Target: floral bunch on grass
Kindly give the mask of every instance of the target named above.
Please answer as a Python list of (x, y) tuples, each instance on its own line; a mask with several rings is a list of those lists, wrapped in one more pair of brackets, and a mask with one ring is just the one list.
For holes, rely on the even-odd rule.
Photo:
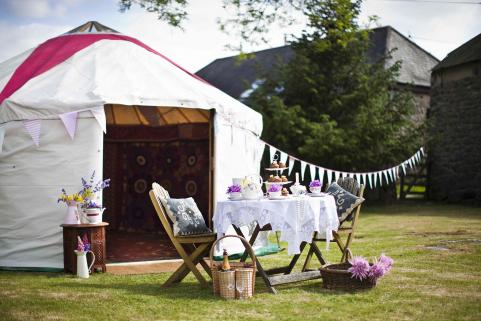
[(67, 194), (65, 189), (63, 188), (62, 187), (62, 192), (57, 201), (58, 203), (60, 202), (64, 202), (68, 204), (68, 203), (72, 202), (76, 202), (80, 203), (84, 201), (84, 199), (80, 193), (76, 193), (69, 195)]
[(234, 185), (229, 186), (227, 190), (227, 194), (234, 193), (240, 193), (241, 191), (241, 186), (237, 184), (232, 184)]
[(315, 181), (311, 181), (309, 185), (309, 187), (322, 187), (322, 182), (321, 184), (320, 180), (313, 180)]
[(282, 186), (278, 184), (271, 184), (268, 189), (268, 192), (273, 193), (278, 192), (282, 190)]
[(393, 264), (393, 259), (383, 254), (378, 258), (374, 260), (374, 262), (371, 266), (365, 258), (361, 257), (355, 257), (351, 260), (348, 261), (351, 265), (347, 272), (351, 272), (353, 278), (356, 278), (360, 280), (368, 279), (368, 278), (375, 282), (390, 271)]

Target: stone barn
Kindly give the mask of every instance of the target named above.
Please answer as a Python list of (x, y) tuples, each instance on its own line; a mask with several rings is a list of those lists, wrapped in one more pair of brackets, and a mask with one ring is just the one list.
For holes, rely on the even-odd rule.
[(431, 142), (429, 148), (430, 165), (429, 176), (430, 180), (429, 197), (435, 200), (443, 200), (455, 202), (465, 202), (481, 204), (481, 34), (475, 37), (453, 51), (433, 69), (431, 80), (431, 104), (429, 113)]

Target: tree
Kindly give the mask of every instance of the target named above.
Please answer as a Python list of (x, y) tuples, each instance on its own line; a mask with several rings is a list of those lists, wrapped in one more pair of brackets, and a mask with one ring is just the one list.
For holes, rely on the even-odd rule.
[(263, 136), (269, 142), (301, 158), (316, 164), (342, 171), (372, 171), (393, 166), (417, 149), (421, 140), (420, 129), (412, 122), (410, 117), (414, 110), (413, 100), (410, 94), (396, 87), (395, 80), (401, 65), (399, 61), (387, 69), (385, 62), (388, 57), (373, 63), (367, 62), (367, 51), (369, 44), (369, 30), (360, 28), (357, 22), (361, 1), (337, 0), (308, 1), (304, 12), (309, 18), (308, 29), (290, 45), (296, 53), (287, 65), (279, 67), (279, 71), (274, 74), (264, 75), (265, 81), (248, 97), (247, 104), (263, 114), (265, 127)]
[[(287, 65), (279, 66), (279, 72), (260, 75), (263, 81), (247, 100), (247, 104), (264, 115), (263, 138), (293, 155), (319, 165), (343, 171), (372, 171), (393, 166), (406, 157), (419, 147), (422, 135), (410, 117), (414, 108), (411, 94), (396, 87), (395, 80), (401, 66), (400, 61), (387, 68), (385, 63), (389, 55), (376, 62), (368, 63), (367, 54), (369, 43), (369, 32), (367, 28), (362, 29), (358, 23), (361, 0), (261, 0), (224, 0), (224, 7), (234, 12), (232, 17), (219, 22), (223, 31), (238, 33), (240, 44), (267, 40), (263, 37), (275, 23), (288, 24), (303, 20), (306, 27), (302, 35), (294, 40), (291, 45), (295, 53), (294, 57)], [(185, 0), (120, 0), (121, 8), (126, 10), (135, 2), (152, 12), (158, 13), (158, 18), (178, 27), (187, 16), (186, 8), (189, 2)]]

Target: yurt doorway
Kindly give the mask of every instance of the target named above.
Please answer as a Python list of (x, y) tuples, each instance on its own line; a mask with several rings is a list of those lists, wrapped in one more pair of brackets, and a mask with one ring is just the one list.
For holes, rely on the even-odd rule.
[(111, 187), (104, 190), (103, 198), (106, 208), (104, 220), (110, 224), (107, 233), (107, 259), (111, 262), (132, 262), (176, 258), (177, 254), (166, 234), (156, 214), (149, 197), (152, 182), (157, 182), (167, 189), (174, 198), (193, 197), (208, 223), (211, 208), (212, 194), (212, 172), (211, 159), (213, 142), (212, 138), (211, 113), (207, 110), (182, 108), (109, 105), (104, 105), (107, 119), (107, 132), (104, 142), (103, 176), (111, 179)]

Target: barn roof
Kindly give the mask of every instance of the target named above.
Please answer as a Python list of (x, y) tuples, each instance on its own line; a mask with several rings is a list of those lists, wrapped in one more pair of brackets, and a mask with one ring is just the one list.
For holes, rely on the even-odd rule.
[(452, 67), (466, 63), (473, 62), (481, 60), (481, 33), (448, 54), (446, 58), (439, 63), (433, 70), (438, 70), (447, 68)]
[[(249, 59), (239, 62), (236, 56), (217, 59), (197, 72), (195, 73), (213, 85), (235, 98), (239, 98), (245, 91), (251, 87), (258, 77), (258, 67), (262, 68), (263, 71), (270, 72), (274, 72), (279, 62), (286, 63), (291, 59), (294, 53), (290, 46), (284, 46), (255, 52), (254, 59)], [(396, 61), (401, 60), (403, 61), (401, 72), (397, 80), (400, 83), (428, 87), (430, 86), (430, 81), (431, 69), (440, 61), (432, 55), (390, 26), (372, 29), (370, 36), (371, 45), (368, 51), (368, 59), (372, 62), (378, 60), (388, 52), (397, 48), (392, 54), (392, 59), (388, 64), (392, 64)]]

